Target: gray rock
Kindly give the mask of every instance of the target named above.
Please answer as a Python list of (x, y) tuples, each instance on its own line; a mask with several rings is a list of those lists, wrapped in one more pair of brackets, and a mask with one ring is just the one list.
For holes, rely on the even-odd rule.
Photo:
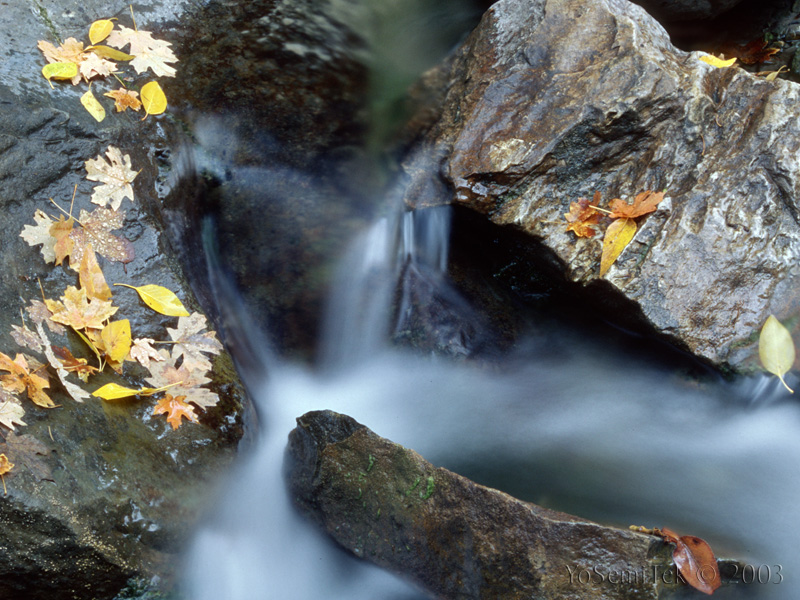
[[(757, 362), (757, 334), (769, 313), (797, 327), (800, 240), (798, 157), (798, 87), (786, 81), (766, 81), (736, 68), (716, 69), (699, 60), (699, 54), (675, 50), (663, 29), (638, 6), (619, 0), (586, 3), (573, 0), (501, 0), (486, 13), (482, 23), (447, 63), (424, 77), (416, 96), (427, 99), (414, 122), (417, 145), (404, 164), (410, 180), (405, 199), (412, 207), (452, 203), (476, 210), (495, 223), (525, 232), (545, 263), (558, 265), (566, 280), (581, 284), (598, 314), (626, 326), (644, 328), (720, 368), (745, 369)], [(628, 200), (645, 190), (667, 190), (658, 211), (639, 219), (637, 234), (602, 280), (599, 276), (601, 237), (579, 239), (564, 230), (570, 202), (600, 190), (604, 204), (616, 196)]]
[(635, 3), (640, 5), (658, 18), (668, 21), (683, 21), (713, 18), (729, 10), (738, 4), (743, 0), (635, 0)]

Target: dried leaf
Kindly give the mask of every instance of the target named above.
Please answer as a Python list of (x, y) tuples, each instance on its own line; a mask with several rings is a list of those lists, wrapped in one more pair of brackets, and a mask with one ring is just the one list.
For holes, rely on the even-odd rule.
[(130, 44), (129, 52), (136, 57), (130, 62), (138, 74), (145, 72), (149, 67), (157, 76), (175, 76), (176, 70), (165, 63), (173, 63), (178, 61), (170, 47), (171, 43), (153, 38), (151, 32), (140, 30), (131, 29), (121, 25), (118, 30), (112, 32), (107, 41), (109, 45), (121, 49)]
[(666, 528), (661, 528), (661, 535), (667, 541), (676, 545), (673, 555), (673, 559), (680, 573), (688, 584), (702, 592), (710, 595), (722, 584), (716, 558), (709, 545), (703, 539), (693, 536), (684, 536), (678, 537), (676, 533)]
[(714, 67), (719, 68), (723, 68), (732, 66), (736, 61), (735, 57), (728, 60), (725, 60), (712, 55), (700, 55), (700, 60)]
[[(68, 348), (64, 347), (58, 347), (53, 345), (49, 347), (60, 363), (60, 368), (67, 372), (75, 373), (84, 383), (88, 383), (88, 377), (98, 372), (98, 368), (88, 364), (87, 358), (78, 358), (72, 355)], [(59, 369), (57, 363), (53, 368)]]
[(76, 330), (80, 330), (88, 328), (101, 329), (105, 326), (105, 323), (119, 308), (112, 306), (111, 302), (88, 297), (85, 289), (78, 289), (73, 286), (68, 286), (62, 298), (63, 302), (48, 300), (44, 301), (52, 313), (52, 320), (69, 326)]
[(61, 335), (65, 334), (67, 330), (63, 325), (53, 322), (51, 318), (52, 313), (42, 301), (38, 300), (31, 300), (29, 305), (26, 309), (26, 311), (34, 323), (34, 324), (38, 325), (42, 323), (46, 324), (49, 330), (53, 333)]
[(0, 376), (0, 385), (8, 391), (18, 394), (26, 391), (29, 399), (39, 406), (46, 408), (51, 408), (56, 406), (44, 390), (49, 387), (49, 382), (42, 376), (30, 371), (27, 361), (23, 355), (17, 354), (14, 360), (0, 352), (0, 370), (8, 371), (9, 375)]
[(600, 271), (600, 277), (604, 276), (622, 252), (627, 245), (632, 239), (637, 229), (634, 219), (624, 218), (616, 220), (610, 224), (606, 231), (603, 242)]
[(119, 88), (119, 89), (108, 92), (103, 95), (113, 98), (115, 101), (115, 108), (117, 112), (124, 112), (129, 108), (136, 111), (140, 110), (142, 105), (138, 97), (138, 92), (132, 90), (128, 90), (124, 88)]
[(31, 246), (42, 244), (41, 252), (46, 262), (51, 263), (56, 260), (55, 247), (56, 239), (51, 236), (50, 232), (53, 222), (43, 211), (37, 209), (34, 214), (35, 226), (29, 225), (24, 226), (20, 236)]
[(140, 338), (133, 341), (130, 353), (130, 358), (138, 362), (144, 367), (149, 369), (151, 360), (158, 362), (165, 360), (152, 345), (155, 340), (148, 338)]
[(648, 190), (637, 195), (631, 205), (619, 199), (612, 200), (610, 205), (612, 218), (636, 218), (655, 211), (659, 203), (664, 199), (664, 192), (654, 192)]
[(136, 290), (143, 302), (152, 309), (157, 312), (169, 316), (190, 316), (175, 293), (164, 287), (152, 284), (137, 287), (126, 284), (116, 283), (113, 285), (127, 287)]
[(197, 370), (205, 372), (211, 369), (212, 365), (210, 361), (203, 353), (216, 355), (223, 349), (222, 344), (217, 340), (214, 331), (202, 332), (206, 327), (206, 318), (202, 314), (195, 312), (191, 316), (179, 318), (177, 328), (167, 328), (167, 332), (175, 343), (172, 347), (171, 357), (176, 361), (182, 356), (183, 364), (190, 370)]
[(198, 419), (194, 411), (194, 407), (185, 402), (186, 396), (178, 396), (174, 397), (169, 394), (165, 394), (154, 409), (153, 415), (163, 414), (167, 414), (167, 420), (174, 430), (178, 428), (182, 423), (182, 417), (190, 421), (197, 423)]
[(565, 213), (564, 216), (568, 224), (566, 231), (572, 231), (579, 237), (593, 237), (596, 233), (594, 226), (600, 222), (601, 214), (590, 205), (598, 206), (600, 199), (600, 192), (596, 192), (591, 202), (585, 198), (579, 198), (578, 201), (571, 202), (569, 213)]
[(759, 37), (744, 46), (738, 47), (733, 50), (732, 54), (740, 60), (743, 64), (748, 65), (761, 64), (769, 61), (772, 57), (780, 51), (780, 48), (769, 48), (769, 43), (763, 37)]
[(105, 353), (107, 358), (110, 363), (121, 363), (127, 356), (130, 350), (131, 344), (131, 330), (129, 320), (112, 321), (104, 327), (100, 333)]
[(793, 366), (795, 359), (795, 347), (789, 331), (771, 314), (762, 327), (759, 340), (759, 356), (762, 364), (767, 371), (776, 375), (789, 392), (793, 393), (784, 380), (784, 376)]
[(142, 104), (147, 115), (155, 115), (162, 114), (167, 109), (167, 99), (162, 89), (158, 83), (153, 81), (147, 83), (142, 87), (140, 92)]
[[(74, 269), (80, 265), (86, 247), (89, 243), (98, 254), (111, 261), (125, 263), (131, 262), (135, 257), (135, 252), (132, 244), (127, 239), (113, 235), (109, 232), (122, 227), (124, 220), (124, 212), (100, 207), (89, 213), (81, 210), (80, 217), (81, 227), (73, 229), (69, 234), (69, 238), (75, 245), (69, 253), (70, 259), (70, 267)], [(58, 241), (55, 247), (58, 251)]]
[(101, 182), (103, 185), (94, 188), (91, 201), (96, 204), (105, 207), (110, 205), (111, 209), (118, 210), (121, 203), (126, 197), (133, 201), (134, 195), (132, 184), (138, 173), (132, 170), (130, 155), (123, 155), (119, 149), (110, 145), (106, 151), (107, 163), (100, 155), (95, 159), (86, 160), (85, 166), (88, 180)]
[(89, 398), (89, 394), (79, 386), (67, 380), (67, 371), (57, 358), (41, 323), (37, 323), (37, 332), (41, 340), (44, 347), (44, 351), (49, 363), (56, 371), (60, 381), (67, 392), (75, 401), (80, 402)]
[(5, 454), (0, 453), (0, 480), (2, 480), (2, 484), (4, 489), (4, 494), (7, 494), (7, 489), (6, 487), (4, 475), (8, 473), (13, 469), (15, 465), (10, 462)]
[(79, 271), (79, 279), (81, 288), (85, 290), (88, 298), (92, 298), (102, 300), (110, 300), (112, 296), (111, 291), (106, 281), (102, 271), (97, 261), (96, 256), (90, 244), (87, 244), (86, 249), (83, 255)]
[(12, 329), (11, 336), (18, 345), (29, 349), (35, 352), (41, 352), (41, 342), (38, 336), (33, 331), (26, 327), (21, 327), (16, 325), (12, 325)]
[(112, 31), (114, 26), (113, 21), (106, 19), (94, 21), (91, 25), (89, 31), (89, 38), (92, 45), (97, 44), (107, 38)]
[(183, 363), (179, 368), (175, 366), (176, 360), (162, 350), (160, 353), (164, 359), (162, 362), (154, 363), (150, 366), (151, 377), (145, 379), (149, 384), (159, 388), (171, 387), (171, 394), (186, 396), (186, 401), (191, 402), (203, 408), (215, 405), (219, 400), (218, 395), (201, 386), (211, 382), (202, 372), (189, 370)]
[(14, 424), (25, 426), (26, 424), (22, 419), (25, 413), (24, 409), (21, 404), (17, 401), (15, 397), (5, 390), (0, 389), (0, 424), (12, 430), (14, 429)]
[(84, 107), (96, 121), (101, 122), (103, 121), (106, 115), (104, 108), (94, 96), (90, 90), (88, 90), (80, 97), (80, 102)]
[[(89, 53), (84, 60), (78, 66), (81, 77), (87, 82), (94, 77), (105, 77), (109, 76), (117, 70), (116, 63), (101, 57), (95, 53)], [(105, 114), (104, 109), (102, 114)]]
[[(49, 63), (74, 63), (78, 65), (86, 59), (87, 55), (82, 42), (78, 42), (75, 38), (70, 37), (62, 44), (57, 48), (51, 43), (44, 41), (39, 41), (37, 45), (42, 52)], [(72, 85), (76, 85), (82, 80), (79, 71), (71, 80)]]

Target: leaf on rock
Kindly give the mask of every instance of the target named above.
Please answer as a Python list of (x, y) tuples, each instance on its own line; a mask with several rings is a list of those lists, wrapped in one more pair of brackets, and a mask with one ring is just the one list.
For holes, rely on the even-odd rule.
[(700, 60), (714, 67), (719, 68), (723, 68), (733, 66), (736, 61), (735, 57), (727, 60), (719, 58), (715, 56), (711, 55), (700, 55)]
[(12, 430), (14, 429), (14, 424), (24, 426), (27, 424), (22, 419), (25, 413), (24, 408), (13, 395), (0, 387), (0, 424)]
[(115, 61), (129, 61), (133, 59), (133, 56), (116, 49), (103, 45), (93, 45), (86, 48), (87, 51), (90, 51), (100, 57)]
[(152, 346), (155, 340), (148, 338), (140, 338), (134, 340), (130, 352), (130, 358), (138, 362), (144, 367), (149, 369), (151, 360), (158, 362), (163, 361), (164, 357)]
[(39, 406), (46, 408), (52, 408), (56, 406), (44, 390), (49, 387), (49, 382), (43, 377), (30, 370), (28, 363), (23, 355), (17, 354), (14, 360), (0, 352), (0, 370), (10, 372), (0, 378), (0, 385), (7, 391), (19, 394), (25, 391), (29, 399)]
[(27, 468), (38, 481), (46, 480), (53, 481), (52, 471), (42, 457), (50, 456), (51, 450), (43, 443), (31, 435), (12, 434), (6, 438), (4, 443), (0, 444), (0, 452), (7, 453), (13, 457), (18, 468), (12, 475), (19, 472), (19, 468)]
[(171, 291), (164, 287), (152, 284), (137, 287), (126, 284), (116, 283), (113, 285), (127, 287), (135, 290), (146, 305), (158, 313), (169, 316), (189, 316), (188, 312), (184, 307), (178, 297)]
[(702, 592), (711, 595), (722, 584), (716, 558), (708, 543), (700, 538), (693, 536), (682, 536), (678, 537), (676, 533), (666, 528), (661, 528), (660, 533), (665, 541), (675, 544), (676, 548), (673, 552), (673, 559), (680, 573), (688, 584)]
[(648, 190), (637, 195), (631, 205), (620, 199), (613, 200), (610, 205), (611, 212), (610, 216), (613, 218), (626, 218), (633, 219), (655, 211), (659, 203), (664, 199), (664, 192), (654, 192)]
[(54, 222), (42, 211), (37, 209), (34, 214), (35, 226), (29, 225), (24, 226), (20, 236), (31, 246), (42, 244), (41, 252), (46, 262), (49, 263), (55, 262), (56, 258), (55, 247), (56, 239), (52, 237), (50, 231)]
[(563, 215), (568, 223), (566, 231), (572, 231), (579, 237), (593, 237), (596, 233), (595, 226), (600, 222), (601, 214), (590, 205), (598, 206), (600, 199), (600, 191), (596, 192), (592, 201), (585, 198), (580, 198), (570, 204), (570, 212)]
[(114, 27), (113, 21), (107, 19), (103, 19), (92, 22), (89, 31), (89, 36), (90, 42), (94, 45), (106, 39), (112, 31)]
[(759, 356), (762, 364), (767, 371), (776, 375), (789, 392), (793, 393), (784, 380), (784, 376), (793, 366), (795, 359), (795, 347), (789, 331), (771, 314), (762, 327), (759, 340)]
[[(37, 323), (37, 332), (41, 340), (44, 347), (44, 351), (49, 363), (56, 371), (62, 385), (70, 396), (76, 401), (79, 402), (89, 398), (89, 394), (81, 387), (67, 380), (67, 371), (63, 364), (57, 358), (43, 327), (42, 323)], [(97, 370), (93, 366), (91, 369)], [(71, 356), (68, 350), (66, 352)]]
[(175, 366), (176, 360), (170, 356), (167, 352), (163, 350), (159, 352), (165, 360), (150, 365), (151, 377), (144, 379), (151, 385), (158, 388), (172, 387), (171, 393), (177, 396), (185, 396), (187, 402), (191, 402), (203, 408), (215, 405), (219, 400), (218, 395), (201, 386), (211, 381), (203, 372), (190, 370), (182, 363), (179, 368)]
[(138, 97), (138, 92), (120, 87), (119, 89), (107, 92), (103, 95), (113, 98), (115, 101), (115, 108), (117, 112), (124, 112), (129, 108), (135, 111), (139, 111), (142, 105)]
[[(75, 373), (84, 383), (88, 383), (88, 377), (98, 372), (98, 368), (88, 364), (87, 358), (78, 358), (72, 355), (68, 348), (53, 346), (49, 347), (60, 363), (60, 368), (67, 372)], [(58, 371), (59, 365), (53, 365)]]
[(118, 30), (114, 30), (106, 40), (109, 45), (121, 49), (130, 44), (129, 53), (135, 57), (130, 63), (139, 75), (149, 68), (158, 76), (164, 76), (171, 77), (175, 76), (176, 70), (165, 63), (173, 63), (178, 61), (170, 47), (171, 43), (160, 40), (154, 39), (151, 32), (141, 30), (131, 29), (121, 25)]
[[(71, 62), (55, 62), (45, 65), (42, 69), (42, 74), (49, 82), (53, 79), (60, 80), (70, 80), (77, 76), (79, 71), (77, 63)], [(52, 83), (50, 83), (52, 89)]]
[(160, 85), (156, 82), (147, 82), (141, 89), (141, 102), (147, 115), (155, 115), (162, 114), (167, 109), (167, 99)]
[(176, 361), (183, 356), (183, 363), (188, 369), (205, 372), (211, 369), (212, 365), (204, 353), (216, 355), (223, 349), (222, 344), (217, 340), (214, 331), (204, 331), (206, 327), (206, 319), (204, 315), (195, 312), (190, 317), (179, 317), (177, 328), (167, 328), (167, 332), (175, 343), (172, 347), (171, 358)]
[(112, 306), (111, 302), (88, 297), (85, 289), (78, 289), (73, 286), (68, 286), (62, 298), (63, 302), (48, 300), (44, 301), (52, 314), (52, 320), (69, 326), (76, 330), (80, 330), (90, 328), (101, 329), (105, 326), (105, 322), (117, 311), (119, 307)]
[(26, 326), (21, 327), (16, 325), (12, 325), (12, 331), (10, 335), (18, 345), (29, 349), (35, 352), (41, 352), (41, 342), (38, 336)]
[(130, 155), (123, 155), (117, 147), (109, 146), (106, 152), (108, 163), (100, 155), (95, 159), (90, 159), (85, 162), (88, 180), (101, 182), (103, 185), (95, 187), (90, 201), (103, 207), (110, 206), (114, 211), (118, 210), (121, 203), (126, 197), (133, 201), (134, 195), (132, 184), (138, 173), (132, 170)]
[(117, 65), (113, 62), (94, 53), (88, 53), (85, 60), (78, 65), (80, 74), (85, 82), (95, 77), (105, 77), (109, 76), (117, 70)]
[(163, 390), (156, 388), (137, 388), (139, 389), (125, 387), (115, 383), (109, 383), (99, 388), (92, 393), (93, 396), (98, 397), (104, 400), (115, 400), (133, 397), (139, 395), (148, 396)]
[(761, 64), (769, 61), (772, 57), (780, 51), (780, 48), (769, 48), (769, 43), (762, 36), (737, 49), (733, 53), (743, 64), (748, 65)]
[(62, 214), (59, 220), (53, 223), (50, 228), (50, 236), (55, 240), (54, 245), (55, 265), (61, 265), (64, 260), (73, 253), (75, 246), (75, 242), (71, 236), (74, 226), (76, 220), (72, 217), (66, 220)]
[(604, 238), (601, 258), (600, 277), (604, 276), (628, 244), (632, 239), (637, 229), (636, 222), (629, 218), (621, 218), (612, 222), (607, 229)]
[(103, 273), (97, 261), (96, 256), (90, 244), (87, 244), (85, 251), (82, 258), (79, 273), (79, 279), (81, 288), (85, 290), (88, 298), (93, 298), (101, 300), (110, 300), (112, 296), (111, 290), (107, 284)]
[[(49, 63), (73, 63), (78, 65), (86, 59), (87, 55), (82, 42), (79, 42), (74, 38), (69, 37), (64, 43), (57, 47), (50, 43), (45, 41), (39, 41), (37, 45), (42, 52)], [(81, 79), (80, 73), (76, 73), (71, 80), (72, 85), (77, 85)]]
[(81, 227), (73, 229), (69, 234), (69, 238), (75, 244), (69, 254), (70, 258), (70, 265), (73, 269), (81, 264), (83, 253), (87, 245), (91, 244), (94, 250), (100, 255), (113, 262), (130, 263), (135, 257), (135, 251), (130, 241), (124, 238), (113, 235), (110, 231), (121, 228), (124, 221), (124, 212), (99, 207), (91, 213), (81, 210), (80, 217)]
[(38, 325), (42, 323), (46, 324), (49, 330), (53, 333), (61, 335), (65, 334), (67, 329), (62, 325), (51, 320), (52, 313), (42, 301), (38, 300), (31, 300), (30, 305), (26, 307), (26, 311), (34, 323), (34, 324)]
[(129, 320), (125, 319), (118, 321), (113, 321), (104, 327), (100, 333), (100, 337), (102, 341), (102, 345), (109, 363), (121, 363), (128, 355), (131, 345), (131, 330)]
[(84, 107), (96, 121), (101, 122), (103, 121), (106, 115), (104, 107), (98, 101), (90, 90), (88, 90), (80, 97), (80, 102)]
[(170, 394), (166, 394), (159, 402), (154, 409), (153, 415), (163, 414), (167, 414), (167, 420), (174, 430), (178, 428), (182, 423), (182, 417), (190, 421), (197, 423), (198, 419), (194, 411), (194, 407), (187, 403), (185, 396), (178, 396), (174, 397)]

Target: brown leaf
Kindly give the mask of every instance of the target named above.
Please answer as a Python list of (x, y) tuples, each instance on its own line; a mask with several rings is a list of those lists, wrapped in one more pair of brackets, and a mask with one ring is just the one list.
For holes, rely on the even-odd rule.
[(56, 371), (61, 383), (67, 392), (75, 401), (80, 402), (90, 397), (89, 393), (79, 386), (67, 380), (68, 372), (57, 358), (41, 323), (37, 323), (37, 332), (43, 344), (45, 353), (49, 363)]
[(150, 338), (140, 338), (133, 341), (130, 353), (130, 358), (138, 362), (144, 367), (149, 369), (151, 360), (158, 362), (163, 361), (164, 357), (152, 346), (154, 340)]
[(80, 217), (81, 227), (72, 230), (69, 235), (70, 239), (74, 242), (74, 247), (70, 253), (70, 266), (74, 269), (81, 264), (83, 253), (87, 245), (91, 244), (95, 252), (111, 261), (125, 263), (131, 262), (135, 256), (134, 248), (130, 241), (122, 237), (117, 237), (109, 232), (121, 228), (124, 222), (124, 212), (99, 207), (91, 213), (81, 210)]
[(142, 104), (138, 97), (139, 96), (138, 92), (119, 87), (119, 89), (107, 92), (103, 95), (115, 99), (115, 108), (117, 112), (124, 112), (129, 108), (135, 111), (140, 111)]
[(6, 453), (12, 457), (18, 467), (9, 477), (20, 472), (20, 468), (27, 468), (39, 482), (43, 480), (53, 481), (52, 471), (42, 457), (48, 456), (52, 450), (36, 438), (27, 434), (22, 435), (12, 434), (7, 436), (4, 443), (0, 444), (0, 452)]
[(87, 244), (81, 262), (79, 272), (79, 279), (81, 288), (85, 290), (88, 298), (92, 298), (100, 300), (111, 300), (112, 294), (97, 260), (91, 244)]
[[(62, 368), (67, 372), (74, 372), (84, 383), (88, 382), (88, 377), (98, 372), (98, 368), (88, 364), (87, 358), (78, 358), (72, 355), (68, 348), (64, 347), (59, 347), (52, 345), (51, 349), (53, 353), (58, 359)], [(54, 367), (58, 370), (58, 365)]]
[(630, 205), (620, 199), (613, 199), (610, 205), (612, 218), (628, 218), (633, 219), (656, 210), (658, 204), (664, 199), (664, 192), (654, 192), (648, 190), (637, 195), (634, 200), (633, 204)]
[(151, 377), (144, 379), (155, 388), (170, 386), (170, 391), (175, 395), (185, 396), (187, 402), (191, 402), (203, 408), (215, 405), (219, 400), (219, 396), (203, 386), (211, 381), (203, 372), (189, 369), (183, 364), (176, 368), (176, 359), (170, 356), (167, 352), (162, 350), (158, 353), (163, 357), (163, 361), (151, 364), (150, 369)]
[(570, 204), (570, 212), (563, 215), (568, 223), (566, 231), (572, 231), (579, 237), (593, 237), (596, 233), (594, 226), (600, 222), (601, 214), (590, 205), (598, 206), (600, 201), (600, 192), (595, 192), (592, 202), (585, 198), (580, 198)]
[(109, 318), (119, 309), (111, 305), (111, 302), (88, 297), (85, 289), (78, 289), (73, 286), (68, 286), (62, 297), (63, 302), (48, 300), (44, 301), (52, 313), (52, 320), (69, 326), (76, 330), (91, 328), (96, 329), (102, 329)]
[(50, 236), (55, 240), (53, 248), (56, 265), (61, 265), (64, 259), (71, 255), (74, 249), (75, 243), (71, 236), (74, 226), (75, 220), (72, 216), (67, 219), (62, 215), (59, 220), (53, 223), (49, 231)]
[(26, 391), (29, 399), (39, 406), (49, 409), (56, 406), (44, 390), (49, 387), (49, 382), (43, 377), (30, 370), (28, 363), (23, 355), (17, 354), (13, 361), (6, 355), (0, 352), (0, 370), (9, 371), (8, 375), (0, 376), (0, 385), (8, 391), (18, 394)]
[(167, 420), (171, 425), (173, 430), (178, 428), (182, 423), (182, 417), (196, 423), (199, 421), (194, 411), (194, 407), (185, 402), (186, 396), (180, 396), (174, 397), (168, 392), (159, 402), (154, 409), (153, 414), (167, 414)]
[(772, 56), (779, 52), (781, 48), (769, 48), (769, 43), (762, 36), (743, 46), (738, 46), (729, 50), (729, 54), (738, 58), (740, 62), (746, 65), (762, 64), (771, 60)]
[(673, 559), (680, 573), (689, 585), (709, 595), (713, 593), (722, 584), (716, 558), (709, 545), (703, 539), (693, 536), (684, 536), (678, 537), (676, 533), (666, 528), (660, 530), (663, 538), (677, 547), (673, 552)]
[[(79, 66), (89, 55), (84, 48), (83, 42), (78, 42), (74, 37), (67, 38), (58, 48), (46, 41), (39, 41), (37, 45), (42, 52), (49, 63), (60, 62), (71, 62), (75, 63)], [(83, 77), (79, 71), (71, 80), (72, 85), (77, 85)]]
[(12, 430), (14, 429), (14, 424), (25, 426), (26, 424), (22, 419), (25, 413), (24, 409), (16, 397), (5, 389), (0, 388), (0, 424)]

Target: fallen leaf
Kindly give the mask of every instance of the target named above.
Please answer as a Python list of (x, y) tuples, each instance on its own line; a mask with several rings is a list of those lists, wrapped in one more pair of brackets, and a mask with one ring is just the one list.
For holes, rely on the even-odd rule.
[(223, 349), (222, 344), (217, 340), (214, 331), (203, 331), (206, 327), (206, 318), (202, 314), (195, 312), (191, 316), (179, 318), (177, 328), (167, 328), (167, 331), (174, 343), (172, 347), (171, 356), (175, 361), (182, 357), (184, 365), (190, 370), (199, 370), (205, 372), (211, 369), (212, 365), (210, 361), (204, 354), (216, 355)]
[(104, 327), (100, 333), (103, 344), (103, 348), (109, 363), (121, 363), (127, 356), (130, 350), (131, 344), (131, 330), (129, 320), (125, 319), (118, 321), (113, 321)]
[(4, 389), (0, 388), (0, 424), (14, 431), (14, 424), (25, 426), (26, 424), (22, 419), (25, 413), (24, 409), (14, 396)]
[(85, 289), (78, 289), (73, 286), (68, 286), (62, 297), (63, 302), (50, 300), (45, 300), (45, 303), (52, 314), (52, 320), (69, 326), (76, 330), (81, 330), (89, 328), (101, 329), (105, 326), (105, 322), (117, 311), (119, 307), (112, 306), (111, 302), (88, 297)]
[(95, 54), (103, 58), (106, 58), (113, 61), (129, 61), (133, 59), (133, 56), (105, 45), (93, 45), (86, 48), (86, 51), (90, 51)]
[(115, 383), (109, 383), (99, 388), (92, 393), (92, 396), (98, 397), (106, 401), (128, 398), (139, 395), (148, 396), (163, 390), (156, 388), (128, 388)]
[(81, 288), (85, 290), (88, 298), (92, 298), (102, 300), (110, 300), (112, 296), (111, 290), (107, 284), (103, 273), (97, 261), (96, 256), (90, 244), (87, 244), (86, 248), (83, 254), (79, 270), (79, 280)]
[(34, 246), (42, 244), (41, 252), (46, 262), (49, 263), (55, 262), (56, 258), (55, 248), (56, 238), (52, 237), (50, 233), (51, 228), (54, 222), (42, 211), (37, 209), (34, 214), (35, 226), (29, 225), (25, 225), (20, 235), (30, 246)]
[(117, 71), (117, 67), (115, 63), (94, 53), (88, 53), (85, 59), (78, 66), (80, 74), (85, 82), (95, 77), (106, 77)]
[(60, 266), (64, 260), (74, 252), (75, 246), (75, 240), (71, 237), (76, 219), (70, 216), (67, 220), (62, 214), (60, 219), (52, 224), (50, 228), (50, 236), (55, 240), (54, 244), (55, 264)]
[(49, 330), (53, 333), (61, 335), (65, 334), (67, 329), (62, 325), (51, 320), (52, 313), (42, 301), (34, 299), (30, 301), (30, 305), (26, 307), (26, 311), (34, 323), (34, 324), (38, 325), (42, 323), (46, 324)]
[(176, 69), (166, 64), (179, 61), (170, 48), (171, 43), (153, 38), (151, 32), (128, 28), (121, 25), (118, 30), (113, 31), (107, 39), (109, 45), (121, 49), (130, 44), (129, 53), (135, 57), (130, 63), (139, 75), (149, 68), (157, 75), (171, 77), (175, 76)]
[[(88, 364), (87, 358), (78, 358), (72, 355), (68, 348), (64, 347), (51, 346), (50, 348), (60, 363), (60, 368), (67, 372), (75, 373), (84, 383), (88, 383), (88, 377), (98, 372), (98, 368)], [(58, 365), (53, 366), (58, 370)]]
[(99, 207), (91, 213), (81, 210), (80, 217), (81, 227), (70, 230), (69, 237), (74, 245), (69, 254), (70, 258), (70, 267), (74, 269), (80, 265), (86, 247), (89, 243), (97, 253), (110, 261), (124, 263), (131, 262), (135, 257), (135, 251), (130, 241), (125, 238), (112, 235), (110, 231), (121, 228), (124, 222), (124, 212)]
[(0, 453), (0, 478), (2, 482), (4, 490), (4, 494), (7, 494), (7, 490), (5, 482), (4, 475), (8, 473), (13, 469), (15, 465), (9, 461), (7, 457), (4, 453)]
[(566, 231), (572, 231), (579, 237), (593, 237), (596, 233), (595, 226), (600, 222), (601, 216), (600, 212), (594, 209), (591, 205), (598, 206), (600, 199), (600, 191), (596, 192), (592, 201), (585, 198), (580, 198), (576, 201), (571, 202), (569, 213), (565, 213), (564, 216), (568, 224)]
[(84, 107), (96, 121), (101, 122), (103, 121), (106, 115), (104, 108), (94, 96), (90, 90), (88, 90), (80, 97), (80, 102)]
[(723, 68), (732, 66), (736, 61), (735, 57), (728, 60), (725, 60), (712, 55), (700, 55), (700, 60), (714, 67), (719, 68)]
[[(46, 41), (39, 41), (37, 45), (42, 52), (49, 63), (73, 63), (77, 66), (86, 59), (87, 55), (82, 42), (78, 42), (75, 38), (67, 38), (58, 48)], [(71, 80), (72, 85), (76, 85), (82, 80), (79, 71)]]
[(167, 99), (162, 89), (158, 83), (153, 81), (147, 83), (142, 87), (140, 92), (142, 105), (147, 115), (155, 115), (162, 114), (167, 109)]
[(4, 443), (0, 444), (0, 451), (9, 454), (13, 457), (18, 468), (9, 476), (20, 472), (20, 468), (27, 468), (38, 481), (46, 480), (53, 481), (52, 470), (40, 456), (48, 456), (52, 450), (36, 438), (28, 434), (12, 434), (7, 436)]
[(627, 245), (632, 239), (637, 229), (636, 222), (629, 218), (621, 218), (612, 222), (607, 229), (604, 238), (601, 258), (600, 277), (604, 276), (622, 252)]
[(56, 406), (44, 390), (49, 387), (49, 383), (45, 378), (30, 370), (24, 355), (17, 354), (14, 360), (0, 352), (0, 370), (9, 371), (8, 375), (0, 376), (0, 385), (8, 391), (19, 394), (25, 391), (29, 399), (39, 406), (45, 408), (52, 408)]
[[(78, 65), (73, 62), (56, 62), (45, 65), (42, 69), (42, 74), (49, 82), (53, 79), (60, 80), (72, 79), (78, 75)], [(50, 83), (52, 89), (52, 83)]]
[(611, 210), (610, 217), (615, 218), (628, 218), (633, 219), (655, 211), (659, 203), (664, 199), (664, 192), (654, 192), (648, 190), (637, 195), (634, 199), (633, 203), (629, 205), (621, 199), (612, 200), (610, 207)]
[(107, 38), (112, 31), (114, 27), (113, 21), (106, 19), (97, 20), (92, 23), (89, 30), (89, 37), (91, 44), (95, 45)]
[(673, 552), (673, 559), (678, 570), (688, 584), (702, 592), (711, 595), (722, 584), (716, 558), (709, 545), (703, 539), (693, 536), (682, 536), (678, 537), (676, 533), (666, 528), (661, 528), (661, 534), (665, 541), (675, 544), (676, 548)]
[(96, 159), (90, 159), (85, 162), (88, 180), (101, 182), (103, 184), (94, 188), (90, 201), (104, 207), (110, 206), (114, 210), (118, 210), (121, 203), (126, 197), (133, 201), (134, 195), (132, 184), (138, 173), (132, 170), (130, 155), (122, 155), (121, 151), (115, 146), (109, 146), (106, 151), (107, 163), (100, 154)]
[(37, 323), (37, 332), (43, 344), (45, 354), (50, 365), (55, 369), (61, 383), (67, 392), (75, 401), (80, 402), (89, 398), (89, 394), (81, 387), (67, 380), (68, 373), (64, 366), (57, 358), (43, 327), (42, 323)]
[(159, 352), (165, 360), (151, 364), (150, 371), (152, 376), (144, 380), (154, 387), (161, 388), (171, 387), (171, 394), (185, 396), (187, 402), (191, 402), (203, 408), (215, 405), (219, 400), (219, 396), (203, 386), (211, 381), (203, 372), (190, 370), (185, 365), (175, 366), (176, 362), (167, 352), (163, 350)]
[(126, 284), (119, 283), (115, 283), (114, 286), (121, 286), (133, 289), (137, 292), (144, 303), (156, 312), (169, 316), (189, 316), (188, 312), (174, 293), (168, 289), (164, 287), (152, 284), (137, 287)]
[(12, 325), (12, 329), (11, 336), (18, 345), (29, 349), (35, 352), (41, 352), (41, 342), (38, 336), (26, 326), (22, 327), (16, 325)]
[(117, 112), (124, 112), (129, 108), (135, 111), (139, 111), (142, 105), (138, 97), (138, 92), (132, 90), (128, 90), (124, 88), (119, 88), (119, 89), (107, 92), (103, 95), (113, 98), (115, 101), (115, 108)]
[(152, 345), (155, 341), (150, 338), (140, 338), (134, 340), (130, 352), (130, 358), (138, 362), (144, 367), (149, 369), (151, 360), (158, 362), (165, 360)]
[(762, 364), (767, 371), (776, 375), (787, 390), (793, 394), (793, 390), (785, 383), (784, 376), (793, 366), (795, 359), (795, 347), (789, 331), (771, 314), (762, 327), (759, 339), (759, 356)]
[(190, 421), (197, 423), (198, 419), (194, 411), (194, 407), (185, 402), (186, 396), (178, 396), (174, 397), (167, 393), (159, 402), (154, 409), (153, 415), (163, 414), (167, 414), (167, 420), (174, 430), (178, 428), (182, 423), (182, 417)]
[(764, 63), (769, 61), (771, 57), (779, 52), (781, 48), (769, 48), (769, 43), (762, 36), (750, 42), (744, 46), (737, 47), (733, 50), (732, 54), (740, 60), (744, 65), (751, 65)]

